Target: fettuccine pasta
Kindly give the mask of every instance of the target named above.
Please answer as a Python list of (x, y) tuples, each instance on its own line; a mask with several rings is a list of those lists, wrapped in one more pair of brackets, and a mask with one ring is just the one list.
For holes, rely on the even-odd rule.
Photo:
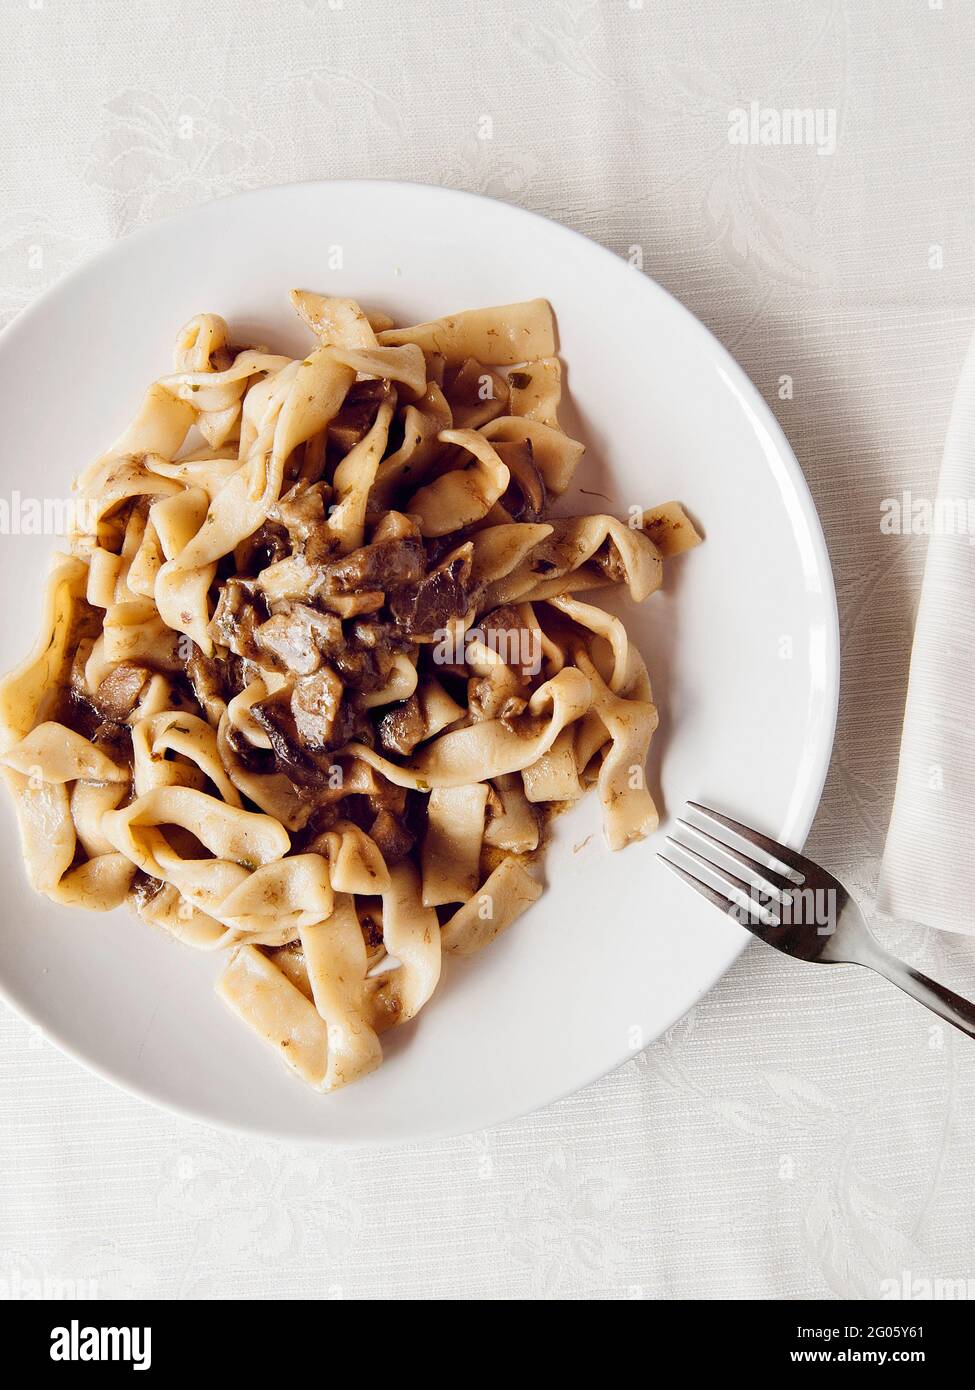
[(470, 311), (404, 328), (349, 301), (296, 290), (291, 299), (314, 340), (301, 360), (233, 343), (226, 322), (211, 313), (194, 318), (178, 335), (172, 372), (151, 385), (129, 429), (78, 481), (83, 522), (51, 570), (40, 637), (30, 658), (0, 684), (0, 756), (18, 816), (32, 886), (61, 904), (104, 912), (127, 902), (144, 920), (200, 950), (229, 952), (217, 993), (309, 1085), (330, 1092), (380, 1065), (382, 1033), (415, 1017), (437, 988), (444, 954), (470, 955), (498, 937), (542, 894), (537, 865), (548, 817), (595, 787), (612, 849), (645, 836), (658, 822), (643, 770), (657, 718), (646, 668), (620, 620), (590, 602), (595, 589), (621, 584), (640, 603), (660, 586), (664, 561), (700, 540), (678, 502), (627, 517), (552, 515), (584, 452), (560, 427), (561, 373), (550, 306), (543, 300)]

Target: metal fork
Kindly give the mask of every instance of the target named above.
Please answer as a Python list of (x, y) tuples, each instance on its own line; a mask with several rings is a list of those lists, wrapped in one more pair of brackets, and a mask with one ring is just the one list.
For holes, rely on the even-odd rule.
[[(707, 844), (709, 856), (670, 836), (666, 840), (723, 884), (723, 892), (663, 855), (658, 855), (678, 876), (766, 943), (793, 957), (810, 963), (854, 963), (874, 970), (968, 1036), (975, 1037), (975, 1005), (886, 951), (869, 931), (861, 911), (837, 879), (800, 853), (711, 808), (689, 801), (689, 810), (764, 854), (770, 862), (761, 863), (700, 827), (682, 819), (677, 823)], [(713, 861), (715, 856), (723, 857), (744, 872), (744, 878)]]

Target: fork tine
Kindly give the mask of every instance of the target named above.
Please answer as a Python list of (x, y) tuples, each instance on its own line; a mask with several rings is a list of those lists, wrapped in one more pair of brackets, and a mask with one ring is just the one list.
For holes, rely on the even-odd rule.
[(687, 805), (704, 817), (740, 836), (744, 840), (778, 860), (783, 865), (803, 875), (799, 882), (803, 882), (814, 867), (811, 862), (795, 851), (775, 840), (734, 819), (696, 802), (689, 801)]
[(665, 855), (658, 853), (657, 857), (691, 887), (704, 896), (714, 905), (723, 911), (734, 916), (739, 910), (733, 901), (720, 892), (696, 877), (669, 859)]
[(758, 875), (766, 885), (773, 887), (780, 892), (795, 890), (796, 883), (746, 855), (699, 827), (686, 820), (678, 818), (676, 823), (687, 830), (691, 831), (744, 868)]
[(779, 917), (756, 900), (752, 886), (727, 870), (715, 864), (694, 849), (668, 836), (666, 840), (709, 871), (731, 890), (731, 901), (736, 902), (734, 895), (737, 894), (736, 906), (752, 915), (764, 926), (780, 925)]

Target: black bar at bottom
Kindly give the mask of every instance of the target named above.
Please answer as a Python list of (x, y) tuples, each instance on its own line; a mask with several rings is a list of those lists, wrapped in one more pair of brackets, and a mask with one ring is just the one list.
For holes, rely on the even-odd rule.
[[(310, 1358), (326, 1373), (361, 1334), (350, 1308), (330, 1299), (328, 1309), (246, 1302), (38, 1302), (0, 1302), (0, 1331), (8, 1365), (15, 1365), (22, 1380), (34, 1370), (59, 1372), (67, 1379), (84, 1373), (153, 1375), (168, 1383), (213, 1371), (224, 1378), (239, 1371), (252, 1380), (264, 1373), (276, 1383), (305, 1377)], [(824, 1302), (645, 1302), (630, 1330), (639, 1340), (627, 1344), (647, 1364), (667, 1365), (674, 1357), (682, 1372), (765, 1370), (786, 1373), (795, 1367), (863, 1366), (949, 1368), (970, 1350), (971, 1321), (964, 1300), (946, 1297), (943, 1301)], [(502, 1353), (494, 1323), (486, 1347), (483, 1314), (465, 1332), (460, 1312), (452, 1314), (455, 1336), (476, 1338), (476, 1361), (482, 1369), (498, 1355), (497, 1370), (507, 1376), (536, 1367), (543, 1354), (547, 1376), (563, 1355), (577, 1355), (581, 1326), (556, 1342), (557, 1331), (540, 1326), (523, 1353), (509, 1344)], [(410, 1353), (394, 1326), (370, 1352), (358, 1351), (371, 1377), (387, 1357), (408, 1358), (415, 1374), (422, 1374), (426, 1337), (416, 1325), (412, 1335), (419, 1339)], [(464, 1375), (464, 1357), (437, 1366), (439, 1336), (429, 1343), (431, 1376)]]

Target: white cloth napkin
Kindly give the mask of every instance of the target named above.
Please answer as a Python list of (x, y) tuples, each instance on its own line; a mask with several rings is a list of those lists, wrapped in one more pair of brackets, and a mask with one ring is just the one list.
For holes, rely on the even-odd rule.
[[(966, 357), (951, 414), (936, 497), (930, 512), (930, 539), (914, 637), (895, 800), (882, 864), (880, 906), (892, 915), (952, 931), (975, 934), (975, 856), (971, 839), (975, 821), (975, 338)], [(930, 499), (908, 496), (897, 500), (900, 525), (924, 525)]]

